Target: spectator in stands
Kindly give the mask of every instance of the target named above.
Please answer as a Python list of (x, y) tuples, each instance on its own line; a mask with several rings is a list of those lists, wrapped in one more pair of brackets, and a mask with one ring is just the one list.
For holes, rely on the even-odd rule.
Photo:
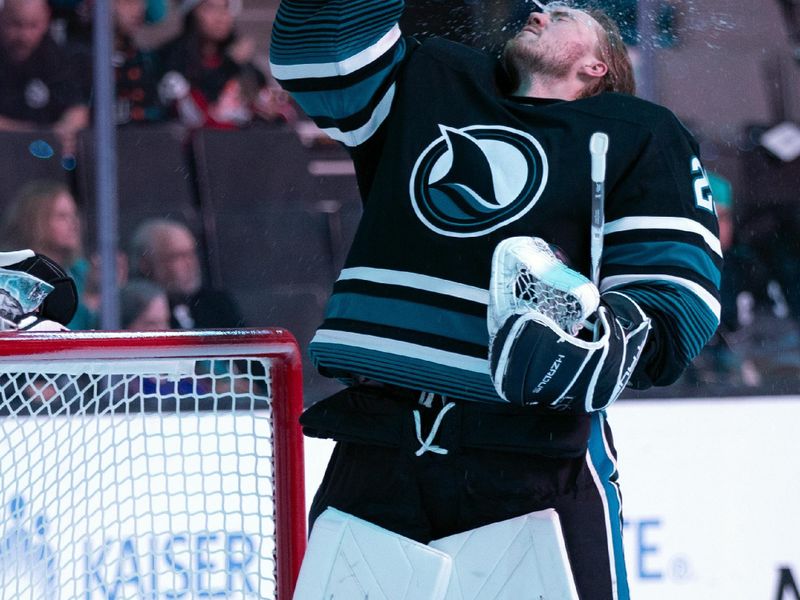
[(21, 131), (45, 127), (51, 127), (61, 143), (63, 156), (74, 156), (77, 132), (89, 123), (88, 100), (85, 93), (89, 86), (81, 82), (85, 74), (74, 68), (69, 56), (60, 50), (49, 34), (50, 10), (45, 0), (6, 0), (0, 4), (0, 90), (0, 130)]
[(297, 115), (287, 95), (279, 92), (276, 86), (267, 85), (267, 77), (254, 65), (255, 43), (251, 38), (239, 35), (235, 29), (235, 19), (241, 8), (241, 0), (184, 0), (180, 6), (185, 15), (183, 32), (175, 39), (164, 46), (161, 51), (166, 74), (161, 87), (163, 98), (174, 100), (176, 113), (186, 125), (192, 128), (202, 127), (233, 128), (247, 125), (257, 118), (269, 121), (293, 121)]
[(753, 387), (762, 384), (762, 376), (752, 359), (741, 352), (741, 346), (737, 348), (736, 339), (742, 337), (739, 332), (751, 317), (739, 313), (739, 296), (749, 284), (745, 264), (749, 259), (750, 252), (747, 247), (736, 243), (734, 220), (733, 186), (728, 179), (717, 173), (708, 170), (707, 175), (718, 219), (720, 244), (725, 260), (721, 274), (720, 298), (721, 302), (721, 320), (717, 331), (687, 371), (685, 378), (689, 383), (724, 384)]
[[(63, 44), (69, 42), (91, 47), (92, 43), (92, 28), (94, 0), (48, 0), (53, 15), (53, 34), (59, 44)], [(145, 0), (145, 17), (148, 24), (160, 23), (168, 18), (170, 11), (172, 0)]]
[(147, 6), (145, 0), (114, 0), (115, 48), (113, 59), (115, 71), (117, 107), (117, 120), (118, 124), (153, 122), (164, 121), (167, 117), (167, 108), (161, 101), (158, 94), (158, 85), (162, 72), (157, 53), (140, 47), (135, 36), (144, 27)]
[(136, 279), (131, 281), (120, 290), (120, 320), (122, 329), (138, 331), (165, 330), (170, 329), (170, 308), (166, 292), (157, 284), (151, 281), (143, 279)]
[[(152, 394), (157, 390), (163, 395), (181, 395), (181, 405), (187, 410), (194, 410), (195, 406), (201, 409), (212, 409), (217, 407), (214, 400), (205, 399), (198, 402), (197, 394), (209, 394), (212, 390), (218, 394), (227, 394), (234, 391), (244, 394), (251, 390), (247, 387), (246, 378), (235, 378), (239, 365), (223, 361), (198, 361), (194, 377), (181, 377), (177, 382), (173, 379), (156, 379), (148, 377), (142, 380), (142, 392)], [(160, 285), (145, 279), (134, 279), (120, 290), (120, 307), (121, 325), (123, 329), (134, 331), (161, 331), (170, 329), (171, 316), (168, 297), (165, 291)]]
[(736, 298), (738, 283), (729, 279), (736, 274), (730, 267), (727, 260), (733, 250), (734, 242), (733, 193), (732, 184), (728, 179), (717, 173), (708, 170), (707, 174), (718, 218), (720, 246), (726, 259), (722, 274), (723, 280), (721, 287), (721, 326), (731, 331), (738, 329)]
[(92, 44), (92, 24), (93, 0), (48, 0), (52, 17), (51, 32), (59, 46), (68, 42), (76, 43), (90, 48)]
[(238, 307), (232, 297), (225, 292), (203, 285), (201, 267), (196, 240), (189, 228), (179, 222), (166, 219), (157, 219), (144, 222), (135, 231), (131, 247), (131, 267), (137, 274), (153, 281), (165, 289), (169, 298), (171, 314), (171, 327), (181, 329), (242, 327), (243, 320)]
[[(0, 246), (5, 250), (14, 250), (20, 248), (29, 248), (35, 252), (46, 255), (66, 270), (75, 282), (79, 300), (84, 296), (90, 265), (83, 255), (81, 220), (77, 205), (68, 187), (63, 183), (46, 180), (34, 180), (22, 187), (5, 212), (0, 227)], [(69, 329), (90, 329), (94, 327), (95, 317), (81, 300), (74, 318), (68, 323)]]
[[(81, 297), (82, 310), (89, 314), (88, 325), (81, 329), (89, 329), (100, 328), (100, 312), (102, 300), (101, 275), (101, 255), (96, 251), (89, 256), (89, 268), (85, 280)], [(122, 250), (118, 250), (116, 256), (116, 289), (121, 289), (127, 284), (129, 272), (128, 255)]]
[[(205, 401), (199, 399), (198, 395), (208, 394), (213, 390), (212, 379), (207, 372), (214, 366), (202, 361), (194, 377), (166, 378), (144, 377), (137, 383), (141, 386), (138, 390), (147, 396), (144, 401), (144, 411), (175, 410), (178, 402), (182, 410), (208, 409), (214, 408), (213, 404), (209, 407)], [(169, 302), (165, 290), (154, 282), (144, 279), (133, 279), (120, 290), (120, 307), (121, 327), (126, 330), (135, 331), (161, 331), (170, 329), (170, 313)], [(128, 388), (126, 393), (130, 394), (132, 390)]]

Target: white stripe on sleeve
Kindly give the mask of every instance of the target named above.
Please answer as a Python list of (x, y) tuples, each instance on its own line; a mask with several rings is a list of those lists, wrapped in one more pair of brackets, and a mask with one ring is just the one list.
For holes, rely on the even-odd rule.
[(604, 229), (604, 235), (625, 231), (630, 231), (646, 229), (663, 229), (694, 233), (702, 236), (708, 247), (721, 257), (722, 251), (718, 237), (698, 222), (688, 218), (678, 217), (655, 217), (635, 216), (633, 217), (626, 217), (607, 223)]
[(325, 128), (321, 130), (334, 140), (342, 143), (349, 147), (355, 147), (367, 141), (378, 129), (387, 117), (390, 111), (396, 87), (393, 83), (383, 98), (378, 104), (369, 120), (364, 125), (357, 129), (350, 131), (343, 131), (337, 128)]
[(276, 79), (285, 81), (300, 79), (333, 77), (348, 75), (370, 64), (379, 58), (393, 47), (401, 37), (401, 32), (399, 26), (395, 24), (380, 40), (349, 58), (337, 62), (290, 65), (281, 65), (270, 62), (270, 69), (272, 74)]
[(489, 294), (488, 290), (435, 277), (409, 272), (391, 270), (366, 267), (357, 267), (342, 270), (338, 280), (362, 280), (377, 283), (402, 286), (450, 296), (482, 304), (488, 305)]

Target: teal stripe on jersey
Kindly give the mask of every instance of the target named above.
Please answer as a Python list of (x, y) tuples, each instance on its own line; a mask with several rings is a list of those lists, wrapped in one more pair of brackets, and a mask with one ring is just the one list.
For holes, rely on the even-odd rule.
[(665, 267), (665, 274), (669, 274), (669, 267), (676, 267), (698, 272), (704, 279), (713, 283), (716, 287), (720, 287), (721, 277), (720, 270), (708, 254), (699, 247), (679, 242), (643, 242), (645, 243), (622, 244), (618, 246), (607, 245), (603, 253), (603, 262), (609, 264)]
[(632, 288), (617, 288), (642, 306), (649, 307), (672, 316), (673, 320), (677, 325), (671, 333), (677, 337), (679, 342), (678, 349), (681, 354), (680, 358), (686, 364), (697, 356), (714, 333), (719, 325), (718, 319), (702, 300), (684, 288), (658, 282), (653, 282), (649, 288), (640, 287)]
[(488, 333), (486, 319), (410, 301), (348, 293), (337, 293), (330, 298), (325, 319), (344, 319), (353, 320), (442, 336), (448, 338), (484, 346), (488, 346)]
[(403, 0), (282, 0), (274, 23), (270, 51), (270, 59), (274, 64), (293, 65), (313, 63), (338, 62), (347, 59), (375, 43), (398, 22), (404, 7)]
[(432, 362), (350, 345), (311, 341), (309, 349), (314, 365), (347, 374), (357, 373), (359, 376), (390, 384), (437, 393), (466, 400), (503, 402), (496, 392), (488, 374), (482, 374), (445, 366)]
[(663, 242), (628, 243), (614, 246), (607, 245), (603, 253), (603, 263), (610, 264), (665, 267), (665, 274), (671, 274), (668, 267), (675, 267), (697, 272), (701, 277), (719, 287), (721, 282), (721, 273), (718, 267), (705, 251), (691, 244), (671, 241)]
[(618, 481), (618, 473), (615, 459), (605, 438), (605, 412), (593, 413), (588, 448), (588, 458), (597, 477), (598, 492), (603, 496), (605, 505), (608, 531), (610, 535), (609, 546), (609, 560), (614, 571), (612, 575), (616, 582), (617, 593), (613, 596), (618, 600), (630, 600), (630, 594), (627, 577), (622, 536), (622, 514), (621, 497)]
[[(405, 4), (398, 0), (282, 0), (273, 29), (270, 60), (277, 80), (291, 80), (296, 91), (293, 96), (305, 113), (316, 120), (318, 125), (332, 137), (350, 146), (357, 146), (371, 138), (388, 114), (391, 97), (387, 91), (393, 74), (406, 53), (406, 42), (397, 38), (399, 31), (396, 26)], [(369, 66), (391, 53), (391, 62), (385, 67), (383, 61), (374, 67), (384, 67), (373, 74)], [(347, 65), (337, 64), (348, 60)]]
[(311, 118), (318, 117), (324, 117), (338, 121), (352, 116), (363, 110), (373, 102), (382, 99), (375, 96), (379, 90), (405, 52), (405, 40), (401, 40), (395, 50), (396, 60), (386, 68), (365, 79), (345, 88), (339, 89), (334, 92), (319, 90), (308, 92), (293, 92), (292, 95), (295, 100)]

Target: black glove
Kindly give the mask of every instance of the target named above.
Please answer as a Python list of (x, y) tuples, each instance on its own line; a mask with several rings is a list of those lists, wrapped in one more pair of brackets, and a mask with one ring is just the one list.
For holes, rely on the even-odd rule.
[(619, 292), (607, 292), (601, 296), (600, 306), (594, 316), (595, 335), (593, 341), (584, 340), (565, 331), (546, 315), (533, 310), (510, 316), (492, 339), (490, 345), (490, 366), (492, 379), (499, 394), (508, 402), (519, 405), (535, 405), (543, 408), (574, 413), (586, 413), (604, 409), (615, 401), (627, 384), (641, 354), (650, 328), (650, 320), (633, 300)]

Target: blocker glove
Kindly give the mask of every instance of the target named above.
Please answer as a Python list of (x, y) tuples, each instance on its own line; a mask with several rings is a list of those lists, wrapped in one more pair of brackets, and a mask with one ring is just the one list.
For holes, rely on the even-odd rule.
[(601, 296), (590, 281), (558, 260), (545, 242), (536, 238), (511, 238), (498, 245), (493, 261), (488, 318), (490, 338), (489, 359), (491, 376), (498, 394), (509, 403), (573, 413), (586, 413), (605, 409), (618, 397), (627, 384), (641, 354), (650, 328), (650, 320), (636, 303), (623, 293), (610, 291)]

